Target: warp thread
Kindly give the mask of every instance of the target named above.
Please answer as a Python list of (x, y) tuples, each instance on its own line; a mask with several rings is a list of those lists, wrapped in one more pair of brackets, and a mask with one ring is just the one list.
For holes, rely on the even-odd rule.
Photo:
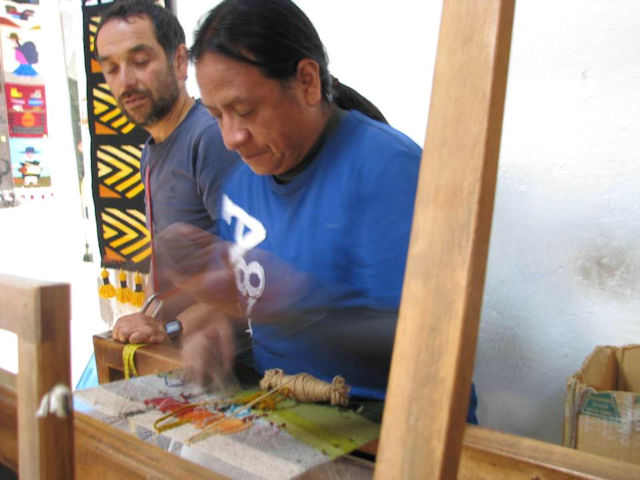
[(345, 382), (343, 377), (338, 375), (334, 377), (331, 383), (320, 380), (307, 373), (301, 373), (294, 375), (286, 375), (282, 369), (271, 369), (265, 371), (265, 374), (259, 385), (262, 390), (267, 390), (275, 388), (286, 387), (286, 394), (300, 402), (306, 403), (317, 402), (324, 402), (328, 401), (332, 405), (340, 405), (344, 406), (348, 405), (350, 388)]
[(47, 417), (51, 412), (60, 418), (66, 418), (71, 410), (71, 391), (65, 384), (57, 384), (48, 392), (43, 397), (39, 407), (35, 415), (39, 418)]

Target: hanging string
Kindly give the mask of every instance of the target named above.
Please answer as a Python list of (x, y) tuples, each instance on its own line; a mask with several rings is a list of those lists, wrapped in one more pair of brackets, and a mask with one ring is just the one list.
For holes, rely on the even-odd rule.
[(266, 398), (262, 394), (264, 392), (260, 392), (244, 397), (235, 399), (235, 403), (243, 404), (247, 404), (259, 397), (262, 396), (263, 398), (259, 403), (255, 404), (255, 407), (260, 410), (275, 410), (278, 404), (287, 399), (288, 397), (286, 394), (278, 392), (277, 393)]
[(345, 383), (345, 379), (340, 376), (335, 376), (330, 384), (318, 379), (307, 373), (302, 373), (294, 375), (286, 375), (282, 369), (272, 369), (266, 371), (264, 376), (260, 383), (260, 389), (265, 390), (284, 386), (288, 389), (287, 395), (302, 403), (321, 402), (329, 402), (333, 405), (348, 405), (350, 387)]
[(137, 349), (146, 345), (147, 344), (142, 343), (140, 344), (126, 344), (122, 350), (122, 354), (124, 369), (124, 373), (125, 379), (129, 379), (132, 375), (137, 376), (139, 375), (135, 365), (134, 356)]
[(108, 298), (106, 299), (113, 298), (116, 294), (116, 289), (110, 284), (109, 277), (109, 272), (104, 267), (100, 275), (104, 284), (99, 287), (99, 296), (103, 298)]
[(233, 412), (232, 414), (225, 416), (219, 420), (215, 421), (204, 428), (203, 431), (185, 440), (187, 445), (204, 439), (214, 434), (223, 433), (227, 434), (232, 433), (236, 433), (249, 427), (250, 423), (244, 421), (238, 417), (242, 414), (250, 410), (251, 408), (270, 396), (276, 394), (285, 387), (277, 387), (261, 395), (247, 404), (242, 408)]
[(130, 302), (133, 306), (137, 307), (141, 307), (144, 303), (145, 299), (145, 294), (142, 288), (142, 275), (138, 272), (136, 272), (134, 283), (134, 290), (131, 294)]
[(216, 411), (212, 412), (206, 409), (207, 405), (217, 408), (221, 406), (228, 407), (228, 403), (216, 400), (196, 403), (181, 404), (177, 403), (169, 406), (170, 411), (166, 414), (158, 419), (154, 423), (154, 429), (159, 433), (179, 426), (183, 424), (190, 423), (199, 428), (203, 428), (215, 421), (219, 420), (224, 417), (224, 413)]
[(119, 275), (119, 288), (117, 289), (116, 298), (119, 302), (125, 304), (130, 302), (132, 294), (132, 291), (128, 288), (127, 283), (127, 277), (125, 272), (120, 268)]

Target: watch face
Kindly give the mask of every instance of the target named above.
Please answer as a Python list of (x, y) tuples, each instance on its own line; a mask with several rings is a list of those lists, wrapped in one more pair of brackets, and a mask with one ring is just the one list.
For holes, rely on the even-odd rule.
[(180, 334), (182, 330), (182, 326), (180, 321), (178, 320), (172, 320), (174, 321), (167, 322), (165, 325), (165, 331), (170, 338), (174, 338)]

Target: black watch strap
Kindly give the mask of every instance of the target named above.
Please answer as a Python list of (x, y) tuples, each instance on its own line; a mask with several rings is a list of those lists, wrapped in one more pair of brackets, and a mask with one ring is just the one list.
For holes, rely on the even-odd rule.
[(169, 321), (164, 324), (164, 328), (165, 332), (169, 338), (173, 340), (179, 338), (181, 334), (183, 329), (182, 324), (179, 319), (174, 319)]

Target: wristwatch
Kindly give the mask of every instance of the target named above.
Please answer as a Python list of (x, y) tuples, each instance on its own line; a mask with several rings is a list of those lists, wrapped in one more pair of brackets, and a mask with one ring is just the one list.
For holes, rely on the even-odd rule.
[(169, 321), (164, 324), (164, 328), (165, 332), (170, 339), (173, 340), (177, 339), (181, 334), (183, 329), (182, 324), (179, 319), (174, 319)]

